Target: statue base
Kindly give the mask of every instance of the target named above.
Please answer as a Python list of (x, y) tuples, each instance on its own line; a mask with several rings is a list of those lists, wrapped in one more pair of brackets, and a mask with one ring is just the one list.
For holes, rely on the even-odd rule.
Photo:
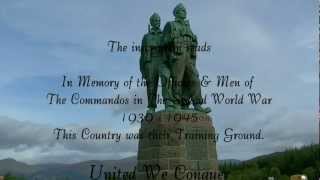
[(213, 126), (211, 117), (204, 113), (189, 110), (187, 111), (168, 112), (164, 111), (147, 114), (142, 124), (139, 132), (141, 136), (139, 140), (138, 159), (136, 179), (141, 180), (171, 180), (212, 179), (224, 179), (218, 170), (218, 165), (216, 147), (217, 136)]

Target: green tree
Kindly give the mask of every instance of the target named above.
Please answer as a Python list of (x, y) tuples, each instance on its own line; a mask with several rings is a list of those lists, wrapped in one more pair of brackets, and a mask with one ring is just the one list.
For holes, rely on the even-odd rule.
[(280, 179), (281, 175), (281, 173), (278, 167), (272, 167), (270, 171), (269, 176), (273, 177), (277, 180)]
[(9, 172), (5, 174), (4, 179), (7, 180), (25, 180), (25, 178), (23, 177), (19, 177), (11, 175), (11, 173)]
[(16, 180), (18, 179), (14, 176), (13, 176), (9, 173), (7, 173), (4, 177), (5, 180)]
[(303, 170), (303, 174), (304, 174), (309, 178), (307, 179), (312, 179), (310, 180), (315, 179), (316, 179), (316, 170), (314, 168), (310, 167), (307, 168)]
[(281, 175), (280, 179), (278, 180), (290, 180), (290, 177), (286, 175)]

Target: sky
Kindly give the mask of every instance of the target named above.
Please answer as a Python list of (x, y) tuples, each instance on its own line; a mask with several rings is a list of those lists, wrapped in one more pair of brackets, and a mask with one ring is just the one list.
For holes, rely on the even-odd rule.
[(223, 92), (229, 95), (253, 92), (259, 92), (268, 97), (272, 97), (272, 103), (268, 105), (228, 105), (207, 103), (213, 110), (210, 114), (217, 132), (223, 133), (226, 128), (232, 128), (238, 132), (255, 132), (261, 129), (265, 139), (260, 141), (235, 141), (229, 144), (222, 141), (217, 142), (218, 158), (246, 160), (257, 156), (317, 142), (317, 120), (319, 83), (318, 78), (318, 27), (317, 0), (260, 0), (205, 0), (200, 2), (189, 0), (182, 1), (172, 0), (111, 1), (99, 0), (94, 1), (76, 0), (63, 1), (43, 0), (1, 0), (0, 5), (0, 100), (0, 159), (11, 158), (31, 164), (54, 162), (73, 163), (86, 160), (97, 160), (118, 159), (136, 155), (138, 148), (138, 140), (114, 142), (110, 141), (57, 141), (53, 133), (54, 128), (64, 128), (77, 132), (86, 127), (99, 131), (126, 132), (138, 132), (140, 125), (136, 123), (122, 122), (123, 112), (145, 112), (147, 104), (137, 105), (50, 105), (46, 97), (47, 93), (58, 93), (62, 96), (70, 97), (72, 93), (78, 92), (84, 97), (112, 97), (119, 94), (130, 98), (136, 94), (146, 98), (146, 89), (134, 87), (130, 89), (122, 86), (118, 89), (106, 88), (61, 88), (63, 75), (75, 81), (79, 75), (90, 75), (96, 79), (127, 81), (132, 75), (135, 79), (141, 77), (139, 70), (139, 52), (111, 52), (107, 42), (112, 39), (130, 46), (133, 42), (140, 45), (143, 35), (147, 33), (149, 17), (156, 11), (161, 17), (161, 28), (169, 21), (175, 20), (172, 13), (174, 6), (181, 2), (185, 5), (192, 30), (198, 37), (199, 44), (209, 43), (213, 50), (209, 52), (198, 52), (197, 65), (201, 77), (206, 74), (215, 82), (217, 75), (228, 75), (232, 78), (244, 81), (254, 76), (254, 85), (252, 90), (245, 88), (226, 88), (212, 87), (202, 88), (202, 93)]

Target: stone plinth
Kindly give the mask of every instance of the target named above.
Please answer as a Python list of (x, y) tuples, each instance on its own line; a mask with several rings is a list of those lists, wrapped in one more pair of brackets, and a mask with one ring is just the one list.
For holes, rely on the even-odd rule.
[[(150, 178), (151, 179), (164, 179), (168, 180), (185, 179), (217, 179), (218, 173), (218, 165), (216, 147), (217, 136), (210, 117), (206, 114), (192, 111), (183, 111), (179, 112), (158, 112), (147, 115), (141, 125), (140, 132), (142, 137), (139, 141), (137, 173), (137, 180), (147, 180), (147, 172), (149, 172), (151, 177), (151, 172), (153, 172), (155, 178)], [(162, 178), (163, 175), (167, 178)]]

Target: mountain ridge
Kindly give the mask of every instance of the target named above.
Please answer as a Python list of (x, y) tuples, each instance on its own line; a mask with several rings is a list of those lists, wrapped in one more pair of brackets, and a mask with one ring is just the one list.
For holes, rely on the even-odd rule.
[[(104, 166), (104, 171), (112, 171), (114, 167), (119, 167), (123, 170), (132, 170), (137, 163), (137, 156), (129, 157), (117, 160), (91, 160), (83, 161), (75, 163), (49, 163), (33, 164), (31, 165), (23, 162), (17, 161), (12, 158), (7, 158), (0, 161), (0, 175), (4, 175), (8, 173), (12, 175), (25, 177), (28, 180), (32, 180), (39, 179), (43, 180), (54, 179), (54, 178), (59, 179), (65, 178), (81, 180), (87, 180), (90, 175), (91, 171), (91, 165)], [(240, 160), (232, 159), (227, 159), (223, 160), (220, 160), (219, 163), (240, 163)]]

